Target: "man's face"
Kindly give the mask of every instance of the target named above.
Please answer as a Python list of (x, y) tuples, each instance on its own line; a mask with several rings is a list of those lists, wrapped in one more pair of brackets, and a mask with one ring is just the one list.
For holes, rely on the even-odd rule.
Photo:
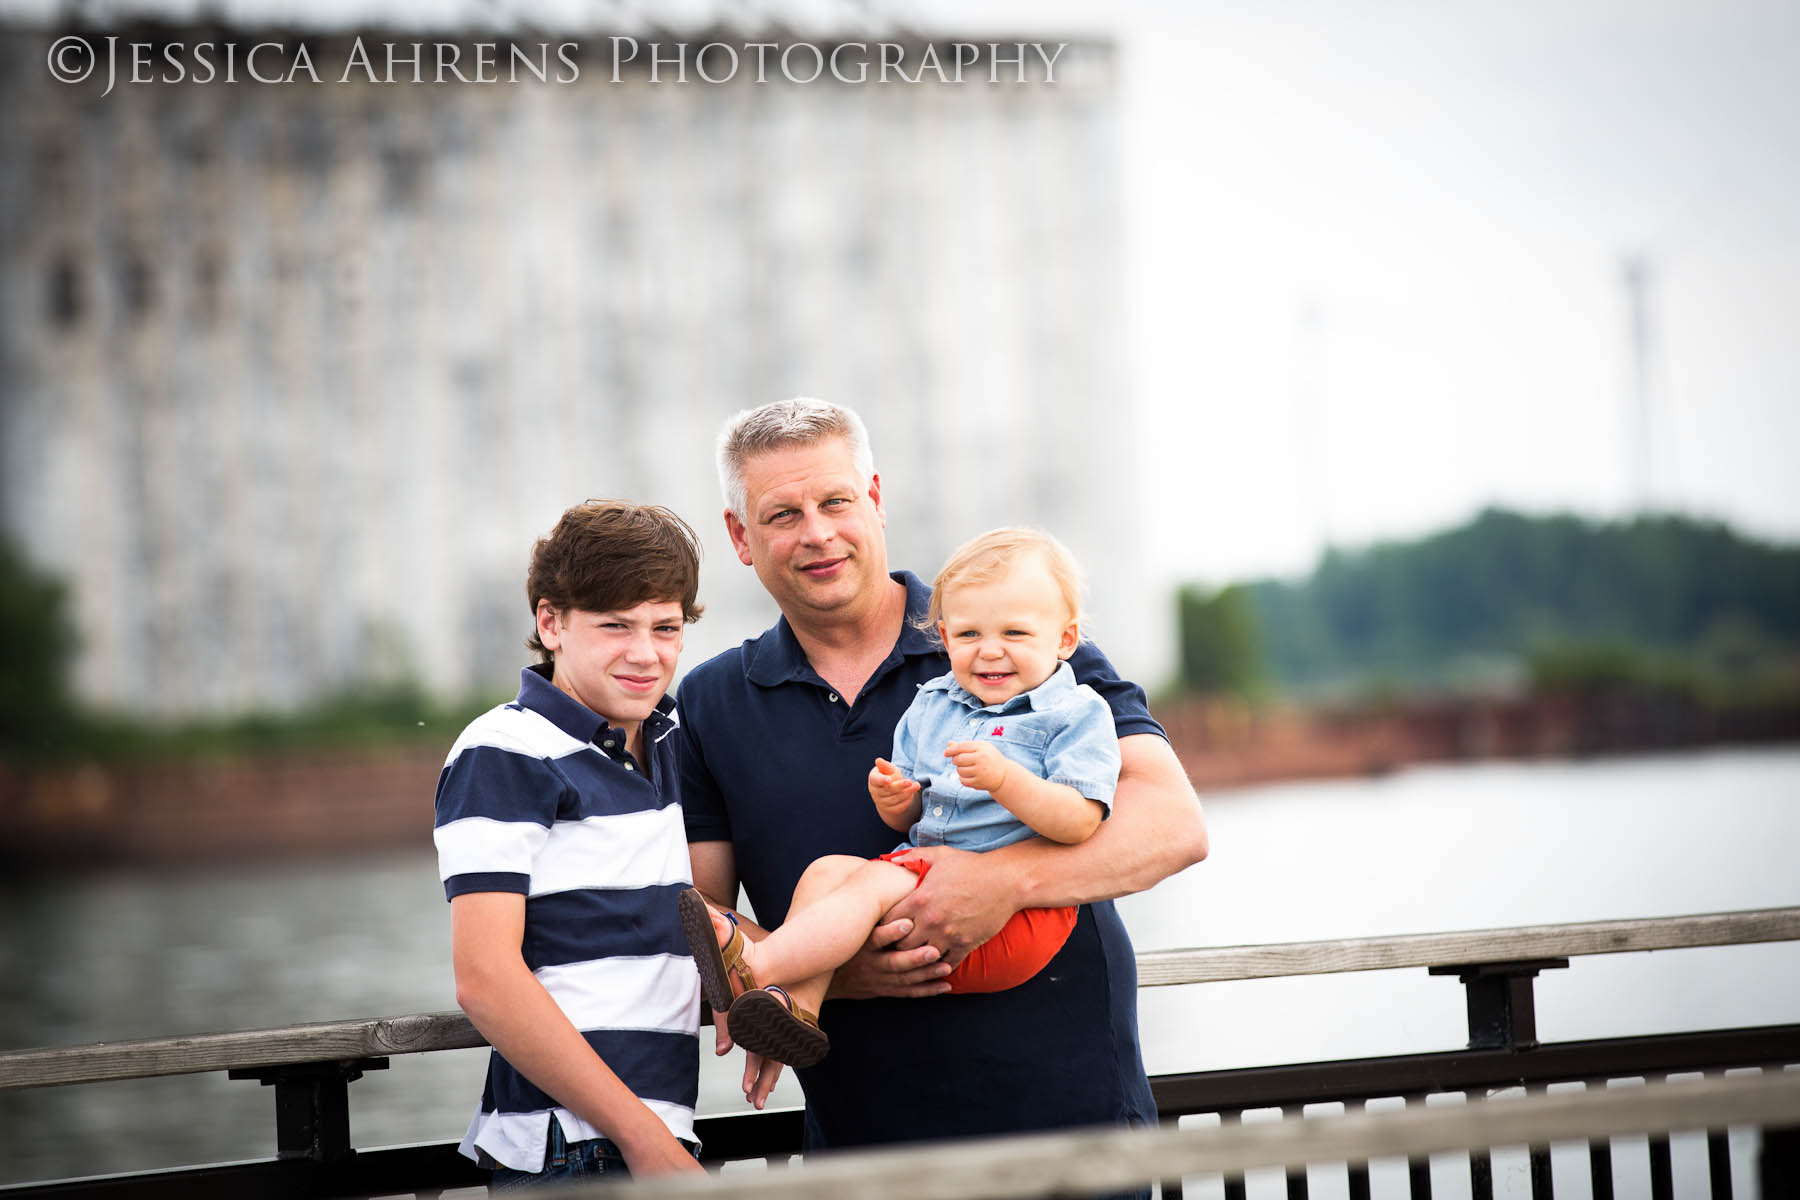
[(888, 574), (879, 475), (864, 481), (856, 470), (848, 445), (840, 438), (829, 438), (812, 445), (778, 450), (747, 459), (745, 465), (746, 503), (744, 520), (727, 511), (726, 524), (740, 561), (754, 568), (762, 584), (791, 621), (837, 614), (878, 597)]
[(603, 612), (574, 608), (557, 611), (541, 600), (537, 622), (540, 639), (554, 656), (553, 682), (593, 712), (632, 732), (649, 716), (673, 680), (684, 632), (683, 606), (679, 601), (648, 601), (619, 612)]

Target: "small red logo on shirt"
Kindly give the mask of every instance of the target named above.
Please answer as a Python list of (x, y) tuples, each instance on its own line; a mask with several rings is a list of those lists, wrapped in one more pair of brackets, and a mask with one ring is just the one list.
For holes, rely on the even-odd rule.
[(994, 726), (990, 732), (991, 736), (1002, 736), (1004, 730), (1004, 726)]

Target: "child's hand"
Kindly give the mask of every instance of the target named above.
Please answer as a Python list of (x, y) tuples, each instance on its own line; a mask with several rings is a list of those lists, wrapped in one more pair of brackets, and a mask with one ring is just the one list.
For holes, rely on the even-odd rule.
[(961, 783), (967, 787), (991, 793), (1002, 786), (1010, 763), (993, 744), (980, 741), (960, 741), (949, 743), (946, 748), (946, 757), (956, 766)]
[(903, 814), (909, 812), (921, 786), (915, 781), (906, 777), (891, 762), (878, 757), (868, 777), (868, 783), (871, 799), (882, 813)]

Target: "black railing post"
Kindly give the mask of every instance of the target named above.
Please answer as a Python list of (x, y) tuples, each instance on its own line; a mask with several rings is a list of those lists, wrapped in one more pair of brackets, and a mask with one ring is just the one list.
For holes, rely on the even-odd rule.
[(1437, 966), (1427, 968), (1431, 975), (1456, 975), (1465, 986), (1471, 1049), (1526, 1049), (1537, 1045), (1533, 981), (1539, 970), (1568, 967), (1567, 957), (1492, 963)]
[(385, 1057), (262, 1068), (233, 1069), (227, 1073), (231, 1079), (253, 1079), (276, 1088), (278, 1158), (335, 1162), (353, 1155), (350, 1139), (347, 1085), (360, 1077), (365, 1070), (387, 1069), (390, 1061)]

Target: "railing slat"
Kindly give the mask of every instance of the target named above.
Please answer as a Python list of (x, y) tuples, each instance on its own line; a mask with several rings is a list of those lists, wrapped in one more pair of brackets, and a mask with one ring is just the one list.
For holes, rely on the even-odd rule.
[[(1349, 1200), (1370, 1200), (1370, 1183), (1367, 1159), (1363, 1159), (1347, 1163), (1347, 1187)], [(1360, 1114), (1366, 1111), (1366, 1103), (1360, 1099), (1346, 1102), (1344, 1109), (1346, 1114)]]
[[(1424, 1155), (1412, 1155), (1408, 1160), (1409, 1200), (1431, 1200), (1432, 1188), (1429, 1157)], [(1406, 1111), (1428, 1111), (1427, 1097), (1423, 1094), (1405, 1096)]]
[(1707, 1138), (1710, 1193), (1717, 1200), (1723, 1200), (1734, 1195), (1727, 1132), (1721, 1129), (1708, 1130)]
[[(1611, 1142), (1607, 1139), (1593, 1139), (1588, 1142), (1590, 1173), (1590, 1189), (1593, 1200), (1614, 1200)], [(1604, 1088), (1595, 1089), (1591, 1084), (1589, 1090), (1604, 1090)]]

